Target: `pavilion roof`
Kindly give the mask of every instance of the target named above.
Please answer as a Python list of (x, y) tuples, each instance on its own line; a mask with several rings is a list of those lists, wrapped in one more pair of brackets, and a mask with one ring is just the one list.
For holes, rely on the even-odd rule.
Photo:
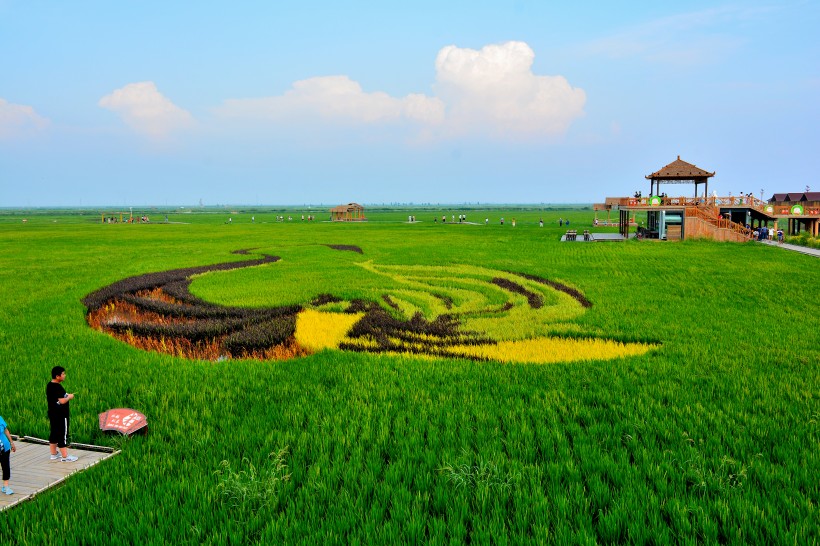
[(364, 210), (363, 206), (357, 203), (351, 203), (344, 205), (340, 205), (336, 207), (331, 208), (331, 212), (348, 212), (356, 210)]
[(684, 161), (678, 156), (676, 160), (667, 165), (661, 169), (649, 175), (645, 176), (646, 179), (685, 180), (703, 179), (714, 176), (715, 172), (708, 172), (694, 165)]

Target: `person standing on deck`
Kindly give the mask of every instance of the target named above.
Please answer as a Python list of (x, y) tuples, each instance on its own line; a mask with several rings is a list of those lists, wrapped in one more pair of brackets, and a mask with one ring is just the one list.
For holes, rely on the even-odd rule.
[[(52, 379), (47, 385), (46, 392), (51, 433), (49, 437), (51, 460), (59, 460), (63, 462), (73, 462), (77, 460), (77, 456), (69, 455), (67, 451), (70, 419), (69, 402), (76, 395), (66, 392), (62, 385), (66, 375), (65, 369), (59, 365), (52, 368)], [(58, 454), (58, 447), (61, 453)]]
[(16, 447), (4, 419), (0, 415), (0, 467), (2, 467), (2, 473), (3, 485), (0, 491), (7, 495), (11, 495), (15, 492), (9, 487), (10, 471), (10, 452), (16, 452)]

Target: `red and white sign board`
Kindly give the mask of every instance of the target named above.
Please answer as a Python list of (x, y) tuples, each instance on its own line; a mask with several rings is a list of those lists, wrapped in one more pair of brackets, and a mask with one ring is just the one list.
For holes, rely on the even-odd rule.
[(116, 431), (126, 435), (130, 435), (148, 426), (146, 416), (135, 410), (128, 408), (118, 408), (109, 410), (103, 413), (99, 414), (99, 425), (101, 430), (106, 431)]

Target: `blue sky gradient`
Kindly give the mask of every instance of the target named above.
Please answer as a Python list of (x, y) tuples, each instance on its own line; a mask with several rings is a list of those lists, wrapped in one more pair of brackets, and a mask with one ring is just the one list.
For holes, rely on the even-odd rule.
[(588, 3), (584, 5), (532, 1), (375, 3), (310, 1), (284, 6), (271, 2), (53, 2), (0, 0), (0, 207), (58, 206), (239, 204), (436, 203), (588, 203), (649, 188), (643, 176), (680, 157), (717, 174), (711, 187), (724, 194), (820, 190), (820, 39), (820, 3), (811, 1), (752, 3), (678, 2)]

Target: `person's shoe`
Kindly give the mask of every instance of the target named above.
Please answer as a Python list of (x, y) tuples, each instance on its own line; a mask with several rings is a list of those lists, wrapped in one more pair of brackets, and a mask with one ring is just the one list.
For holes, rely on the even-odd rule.
[(61, 458), (62, 457), (58, 454), (53, 454), (51, 455), (50, 456), (50, 460), (57, 460)]
[(60, 458), (60, 461), (63, 462), (73, 462), (78, 460), (78, 457), (71, 455), (66, 456), (68, 457), (64, 457)]
[(12, 495), (14, 493), (12, 489), (10, 487), (4, 486), (0, 489), (4, 494), (8, 495)]

